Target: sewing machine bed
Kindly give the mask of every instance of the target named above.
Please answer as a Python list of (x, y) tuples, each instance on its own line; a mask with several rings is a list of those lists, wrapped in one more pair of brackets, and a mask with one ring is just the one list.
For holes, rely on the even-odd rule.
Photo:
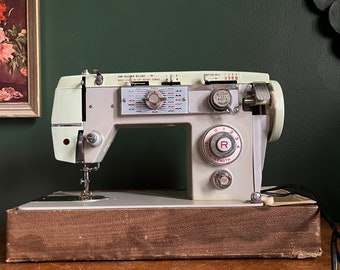
[[(33, 201), (7, 211), (7, 262), (87, 260), (130, 260), (163, 259), (234, 258), (313, 258), (321, 255), (320, 223), (319, 211), (315, 202), (300, 197), (292, 196), (286, 198), (286, 202), (278, 201), (275, 206), (247, 205), (243, 203), (227, 204), (223, 202), (194, 202), (185, 198), (184, 192), (137, 191), (123, 191), (121, 192), (95, 192), (95, 194), (106, 196), (107, 199), (89, 202), (83, 201), (61, 201), (57, 198), (52, 198)], [(52, 197), (65, 196), (65, 192), (56, 192)], [(66, 196), (74, 196), (79, 193), (67, 193)]]

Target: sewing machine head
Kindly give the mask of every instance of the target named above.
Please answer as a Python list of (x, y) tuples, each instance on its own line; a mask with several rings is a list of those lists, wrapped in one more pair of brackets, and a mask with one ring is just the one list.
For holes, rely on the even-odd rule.
[(118, 128), (126, 126), (137, 128), (143, 126), (165, 126), (183, 125), (188, 129), (187, 182), (188, 197), (194, 200), (203, 200), (258, 201), (262, 180), (262, 172), (267, 141), (275, 141), (281, 136), (284, 118), (284, 105), (282, 91), (278, 82), (270, 80), (268, 74), (258, 73), (216, 71), (136, 73), (122, 74), (100, 74), (97, 70), (94, 74), (84, 73), (83, 75), (62, 77), (56, 87), (52, 116), (52, 133), (55, 156), (57, 160), (83, 164), (83, 182), (85, 189), (81, 195), (81, 199), (89, 199), (93, 197), (89, 189), (89, 172), (98, 169), (114, 138)]

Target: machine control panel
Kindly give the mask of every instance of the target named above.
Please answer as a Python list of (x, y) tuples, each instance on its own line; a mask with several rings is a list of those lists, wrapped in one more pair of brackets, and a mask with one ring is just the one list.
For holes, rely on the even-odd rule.
[(184, 114), (188, 113), (189, 96), (188, 95), (188, 87), (184, 86), (162, 86), (158, 87), (144, 86), (137, 86), (133, 87), (121, 87), (121, 114), (124, 115), (155, 114)]

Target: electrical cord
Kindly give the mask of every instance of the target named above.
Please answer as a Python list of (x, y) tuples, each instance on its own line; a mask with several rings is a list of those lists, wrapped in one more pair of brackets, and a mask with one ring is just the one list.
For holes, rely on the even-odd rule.
[[(315, 193), (303, 186), (295, 185), (289, 184), (291, 185), (283, 185), (265, 189), (261, 190), (261, 194), (274, 197), (283, 197), (291, 195), (299, 195), (310, 198), (310, 199), (315, 200), (319, 208), (321, 214), (326, 221), (329, 225), (332, 231), (330, 250), (331, 252), (331, 270), (338, 270), (338, 265), (340, 262), (340, 256), (338, 246), (338, 239), (340, 239), (340, 233), (337, 227), (336, 223), (330, 216)], [(278, 193), (279, 190), (285, 190), (287, 193)]]

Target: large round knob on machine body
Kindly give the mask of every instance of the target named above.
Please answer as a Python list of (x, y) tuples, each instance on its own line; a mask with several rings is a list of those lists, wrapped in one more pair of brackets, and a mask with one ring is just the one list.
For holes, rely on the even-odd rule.
[(230, 163), (234, 161), (239, 155), (241, 151), (242, 146), (242, 142), (238, 132), (233, 128), (229, 126), (221, 125), (223, 126), (217, 126), (210, 129), (203, 135), (202, 142), (202, 151), (204, 156), (209, 163), (216, 165), (222, 165)]
[(222, 158), (228, 157), (230, 155), (235, 151), (236, 144), (234, 138), (229, 133), (225, 132), (218, 132), (211, 137), (209, 146), (212, 153), (216, 156)]

